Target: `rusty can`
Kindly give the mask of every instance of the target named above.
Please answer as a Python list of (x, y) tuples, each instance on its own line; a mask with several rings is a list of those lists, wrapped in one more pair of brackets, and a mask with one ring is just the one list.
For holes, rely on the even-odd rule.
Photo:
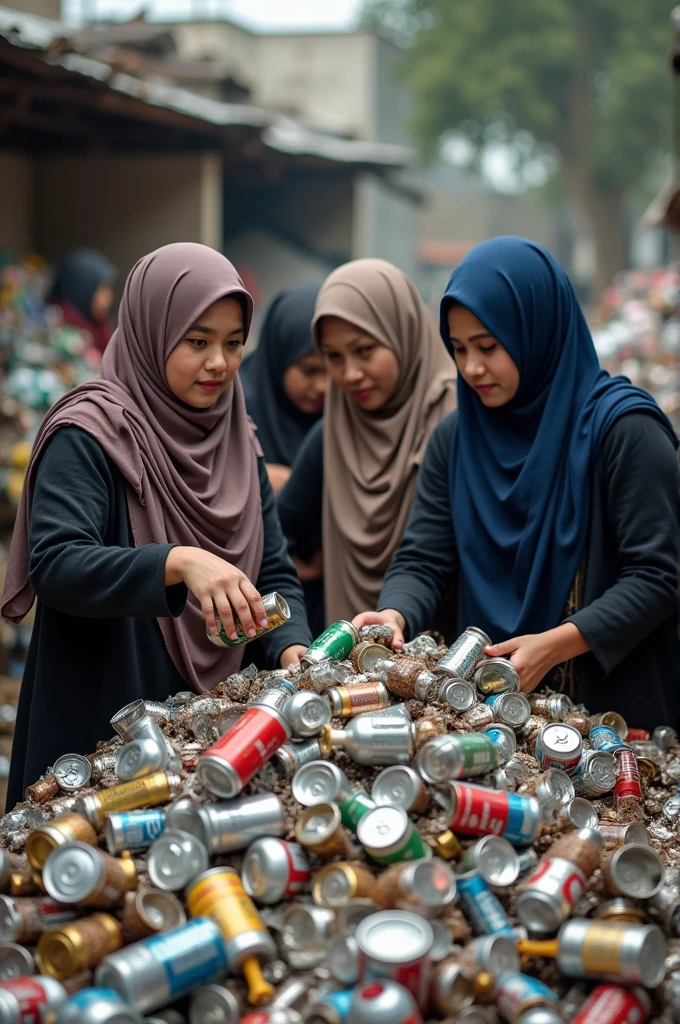
[(126, 944), (140, 940), (154, 934), (174, 930), (186, 922), (186, 916), (183, 906), (172, 892), (152, 888), (148, 888), (126, 894), (121, 917), (122, 928)]
[(51, 852), (57, 847), (69, 841), (81, 841), (96, 848), (98, 842), (95, 830), (86, 818), (80, 815), (72, 813), (67, 813), (34, 830), (27, 838), (25, 846), (27, 856), (32, 866), (37, 870), (41, 870)]
[(14, 898), (2, 895), (0, 899), (0, 942), (15, 942), (32, 944), (46, 931), (74, 920), (77, 915), (71, 908), (58, 903), (48, 897), (20, 897)]
[(60, 980), (71, 977), (80, 971), (90, 969), (100, 962), (105, 956), (123, 946), (123, 934), (119, 922), (109, 914), (97, 913), (43, 934), (38, 943), (38, 952), (42, 972)]
[(27, 801), (34, 801), (40, 803), (45, 803), (55, 798), (61, 792), (61, 788), (57, 779), (53, 774), (48, 774), (36, 782), (26, 788), (24, 796)]

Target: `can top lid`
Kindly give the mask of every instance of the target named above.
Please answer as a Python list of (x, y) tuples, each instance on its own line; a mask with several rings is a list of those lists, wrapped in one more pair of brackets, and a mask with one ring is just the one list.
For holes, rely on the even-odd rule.
[(519, 857), (514, 847), (503, 837), (492, 835), (481, 837), (471, 848), (476, 866), (483, 878), (490, 884), (500, 887), (506, 887), (512, 885), (518, 878), (520, 867)]
[(103, 875), (103, 861), (100, 852), (87, 844), (79, 841), (70, 841), (54, 849), (45, 862), (42, 875), (43, 884), (49, 895), (60, 903), (77, 903), (87, 897), (96, 887)]
[(336, 764), (323, 760), (314, 760), (300, 767), (296, 772), (292, 781), (292, 793), (297, 802), (307, 807), (326, 802), (345, 799), (352, 794), (352, 787), (346, 775)]
[(418, 796), (422, 786), (422, 782), (416, 772), (408, 765), (394, 765), (384, 768), (375, 779), (371, 791), (371, 798), (378, 804), (395, 804), (399, 806), (409, 807)]
[(152, 882), (159, 889), (173, 891), (182, 889), (200, 874), (207, 870), (209, 863), (209, 854), (205, 847), (196, 836), (182, 830), (172, 828), (166, 830), (149, 848), (147, 860), (147, 869)]
[(241, 866), (241, 876), (244, 887), (250, 896), (258, 898), (266, 894), (271, 872), (271, 863), (270, 858), (281, 852), (287, 862), (288, 858), (285, 844), (278, 838), (271, 836), (263, 836), (250, 844), (243, 858)]
[(225, 986), (216, 984), (209, 984), (195, 990), (192, 997), (190, 1016), (191, 1021), (198, 1024), (237, 1024), (241, 1017), (242, 1009), (236, 995)]
[(17, 978), (30, 976), (35, 973), (36, 967), (33, 957), (27, 949), (20, 945), (10, 942), (0, 945), (0, 981), (7, 981)]
[(566, 760), (582, 749), (583, 740), (580, 733), (573, 727), (564, 723), (553, 723), (546, 726), (540, 731), (538, 741), (548, 753), (554, 756), (562, 757)]
[(531, 714), (531, 706), (525, 694), (520, 692), (506, 692), (498, 696), (498, 707), (502, 709), (502, 713), (506, 723), (514, 727), (518, 728), (526, 723)]
[(140, 917), (148, 927), (156, 931), (166, 931), (179, 926), (186, 922), (186, 915), (181, 903), (171, 892), (148, 888), (140, 890), (135, 896), (135, 906)]
[[(427, 782), (434, 783), (446, 782), (453, 778), (457, 769), (464, 759), (463, 749), (459, 737), (447, 734), (448, 735), (437, 736), (427, 741), (419, 751), (416, 760), (421, 775)], [(486, 742), (492, 752), (491, 741), (487, 739)]]
[(405, 963), (422, 958), (428, 954), (433, 944), (434, 938), (431, 926), (424, 918), (407, 911), (388, 910), (376, 913), (364, 919), (357, 927), (356, 938), (360, 951), (368, 957), (387, 963)]
[(327, 700), (313, 691), (301, 690), (288, 697), (282, 709), (282, 713), (287, 720), (294, 732), (299, 732), (300, 728), (304, 729), (304, 734), (320, 731), (321, 727), (331, 722), (331, 709)]
[(162, 748), (152, 737), (140, 737), (125, 744), (120, 750), (116, 759), (115, 772), (119, 779), (130, 782), (137, 774), (161, 770), (164, 766), (167, 758), (167, 750)]
[(336, 804), (328, 802), (323, 802), (309, 807), (299, 816), (295, 826), (295, 834), (299, 842), (308, 845), (313, 845), (323, 842), (334, 834), (341, 824), (341, 816), (340, 811)]
[(660, 856), (651, 846), (640, 844), (627, 844), (618, 848), (611, 856), (607, 864), (608, 872), (616, 889), (624, 896), (641, 899), (649, 898), (662, 888), (665, 880), (665, 868)]
[(585, 798), (579, 797), (575, 797), (566, 804), (565, 809), (566, 814), (569, 821), (578, 828), (585, 831), (591, 832), (597, 828), (598, 822), (597, 812), (593, 804)]
[(392, 662), (391, 651), (380, 644), (370, 642), (358, 653), (358, 663), (360, 671), (365, 673), (369, 673), (375, 670), (379, 662), (384, 661)]
[(357, 826), (356, 832), (359, 842), (365, 847), (375, 850), (385, 850), (397, 843), (407, 834), (410, 823), (407, 813), (400, 807), (393, 805), (380, 805), (369, 812), (361, 818)]
[(611, 754), (605, 751), (590, 751), (585, 762), (584, 767), (588, 775), (598, 787), (606, 791), (612, 789), (616, 782), (616, 765)]
[(90, 781), (92, 773), (92, 765), (87, 758), (79, 754), (65, 754), (58, 758), (53, 767), (53, 772), (63, 790), (69, 791), (78, 789), (86, 785)]

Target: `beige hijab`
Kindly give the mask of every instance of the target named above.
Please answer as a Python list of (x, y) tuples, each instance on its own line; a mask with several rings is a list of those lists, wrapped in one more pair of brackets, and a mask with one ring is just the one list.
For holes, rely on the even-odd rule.
[(391, 349), (399, 360), (400, 372), (396, 392), (385, 408), (367, 413), (331, 383), (325, 406), (324, 451), (323, 542), (326, 620), (330, 622), (375, 608), (386, 571), (401, 540), (416, 489), (417, 475), (431, 430), (444, 415), (456, 407), (455, 365), (446, 351), (432, 317), (412, 282), (402, 271), (382, 259), (359, 259), (337, 269), (325, 280), (317, 299), (313, 328), (316, 344), (320, 343), (320, 322), (324, 316), (340, 317)]

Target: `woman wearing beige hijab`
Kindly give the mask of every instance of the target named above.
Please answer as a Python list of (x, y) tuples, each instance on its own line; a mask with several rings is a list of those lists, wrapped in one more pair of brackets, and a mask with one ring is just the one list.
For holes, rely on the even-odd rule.
[(325, 358), (331, 381), (326, 400), (324, 420), (312, 429), (301, 449), (292, 474), (278, 501), (280, 518), (306, 589), (313, 630), (322, 624), (310, 605), (311, 582), (323, 574), (326, 622), (350, 618), (362, 609), (375, 607), (383, 577), (402, 536), (416, 488), (417, 476), (429, 435), (440, 419), (455, 407), (455, 371), (442, 346), (436, 326), (412, 282), (401, 270), (380, 259), (361, 259), (338, 268), (325, 281), (318, 296), (312, 328), (316, 344)]

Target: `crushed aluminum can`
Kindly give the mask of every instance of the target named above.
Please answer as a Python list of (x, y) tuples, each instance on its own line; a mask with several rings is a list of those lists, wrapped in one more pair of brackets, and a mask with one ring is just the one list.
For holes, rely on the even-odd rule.
[(373, 914), (360, 923), (356, 932), (356, 939), (359, 949), (359, 976), (364, 981), (388, 979), (404, 985), (423, 1009), (427, 1004), (431, 975), (431, 965), (430, 954), (434, 939), (431, 927), (425, 919), (408, 911), (388, 910)]
[(665, 868), (658, 852), (648, 845), (629, 844), (620, 847), (613, 852), (604, 866), (604, 877), (610, 891), (615, 895), (638, 899), (648, 899), (657, 894), (663, 887), (665, 880)]
[(341, 933), (331, 937), (328, 946), (327, 955), (324, 963), (333, 978), (342, 985), (355, 985), (358, 979), (359, 969), (359, 951), (354, 933)]
[(612, 755), (604, 751), (584, 751), (583, 755), (579, 764), (572, 774), (572, 778), (576, 794), (582, 797), (593, 799), (600, 797), (613, 789), (616, 782), (616, 762)]
[(519, 674), (509, 660), (501, 657), (489, 657), (480, 663), (474, 672), (473, 681), (480, 693), (486, 697), (507, 692), (518, 692), (520, 688)]
[(514, 847), (506, 840), (498, 836), (488, 835), (477, 840), (466, 852), (461, 863), (461, 869), (465, 872), (478, 870), (483, 879), (490, 885), (500, 888), (504, 888), (514, 884), (519, 875), (520, 863), (518, 854)]
[(311, 877), (311, 873), (306, 853), (300, 845), (270, 836), (265, 836), (256, 840), (248, 847), (241, 864), (241, 873), (244, 889), (255, 901), (266, 904), (273, 904), (297, 895), (305, 889)]
[(322, 727), (330, 723), (331, 719), (331, 707), (326, 699), (312, 691), (302, 689), (289, 697), (283, 706), (282, 713), (287, 720), (295, 736), (306, 739), (318, 735)]
[(651, 740), (663, 751), (669, 751), (677, 740), (677, 735), (674, 729), (669, 726), (659, 726), (653, 730)]
[(574, 798), (575, 792), (574, 784), (568, 775), (560, 769), (550, 768), (541, 776), (536, 789), (536, 797), (543, 808), (551, 815), (560, 807), (566, 804)]
[(158, 746), (166, 751), (165, 767), (170, 771), (175, 772), (181, 769), (180, 760), (174, 748), (161, 729), (154, 717), (148, 711), (144, 700), (137, 700), (127, 705), (116, 713), (111, 720), (111, 725), (126, 743), (141, 739), (149, 739), (154, 741)]
[(665, 803), (663, 808), (663, 812), (666, 818), (670, 821), (674, 821), (680, 814), (680, 793), (669, 798)]
[(92, 776), (92, 766), (87, 757), (79, 754), (65, 754), (58, 758), (53, 767), (52, 771), (62, 790), (69, 792), (77, 790), (88, 785)]
[(422, 814), (426, 812), (430, 801), (429, 793), (420, 776), (414, 769), (406, 765), (394, 765), (384, 769), (376, 776), (371, 791), (371, 797), (377, 805), (391, 804), (401, 807), (408, 813)]
[(313, 897), (316, 904), (332, 908), (345, 907), (353, 900), (372, 896), (375, 886), (375, 879), (368, 869), (361, 863), (352, 863), (334, 862), (323, 867), (315, 874), (312, 889)]
[(179, 829), (168, 828), (149, 848), (147, 860), (147, 869), (152, 882), (159, 889), (174, 892), (181, 891), (195, 878), (207, 870), (210, 860), (208, 852), (203, 843), (194, 835)]
[(215, 720), (213, 726), (218, 738), (221, 738), (240, 718), (247, 710), (247, 705), (239, 703), (235, 703), (230, 706), (220, 713)]
[(302, 805), (308, 807), (318, 803), (340, 802), (351, 797), (353, 792), (351, 784), (344, 772), (334, 763), (323, 760), (309, 762), (304, 765), (295, 773), (292, 783), (292, 794), (296, 801)]

